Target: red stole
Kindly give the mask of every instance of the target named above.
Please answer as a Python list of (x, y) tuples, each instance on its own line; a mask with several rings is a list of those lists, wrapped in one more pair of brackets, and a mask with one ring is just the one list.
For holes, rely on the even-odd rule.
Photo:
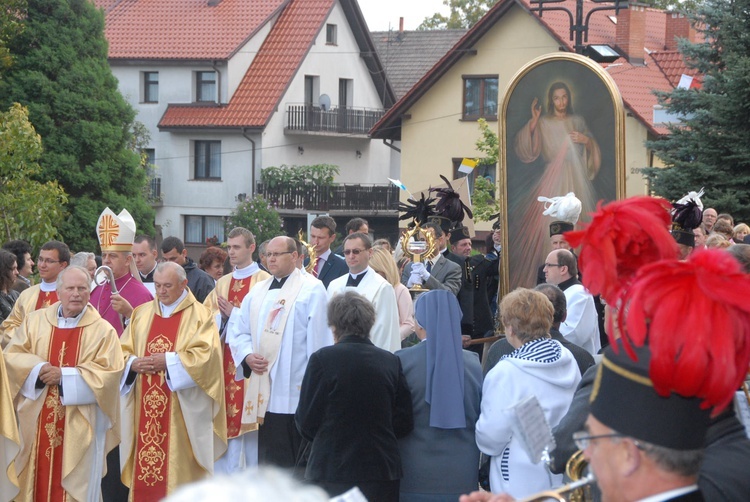
[[(224, 341), (223, 367), (224, 371), (225, 393), (227, 424), (227, 439), (239, 437), (241, 430), (242, 409), (244, 394), (244, 387), (241, 382), (235, 381), (236, 369), (229, 345)], [(239, 280), (232, 278), (229, 286), (228, 301), (236, 307), (239, 308), (244, 298), (250, 290), (251, 283), (255, 283), (256, 274), (247, 278)]]
[(58, 301), (58, 297), (56, 291), (49, 292), (45, 292), (40, 290), (38, 298), (36, 305), (35, 310), (37, 310), (48, 307)]
[[(67, 500), (65, 491), (61, 486), (63, 470), (63, 447), (65, 420), (65, 408), (61, 402), (58, 385), (48, 386), (48, 391), (39, 418), (37, 437), (37, 447), (34, 495), (35, 501), (54, 502)], [(65, 329), (56, 327), (52, 331), (48, 356), (50, 364), (57, 367), (76, 367), (78, 359), (79, 344), (82, 328), (69, 328)]]
[[(160, 500), (167, 495), (169, 440), (169, 434), (172, 399), (172, 393), (167, 384), (165, 371), (152, 375), (137, 375), (141, 382), (141, 391), (139, 416), (136, 440), (134, 471), (134, 479), (132, 489), (132, 500)], [(143, 356), (159, 353), (174, 352), (179, 329), (182, 312), (178, 312), (166, 319), (158, 315), (154, 316), (147, 339)]]

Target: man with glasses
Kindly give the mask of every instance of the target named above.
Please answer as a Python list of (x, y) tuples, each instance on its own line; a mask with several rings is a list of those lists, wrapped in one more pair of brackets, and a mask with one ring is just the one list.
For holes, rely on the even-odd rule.
[(557, 286), (565, 293), (567, 305), (567, 316), (565, 320), (560, 326), (560, 332), (567, 340), (584, 348), (592, 355), (596, 355), (601, 347), (598, 318), (593, 297), (578, 280), (578, 273), (577, 260), (571, 252), (565, 249), (557, 249), (548, 254), (544, 267), (546, 282)]
[(268, 270), (274, 276), (257, 283), (244, 298), (238, 311), (232, 315), (227, 331), (227, 338), (236, 368), (235, 381), (246, 379), (242, 411), (241, 429), (258, 435), (258, 463), (271, 464), (284, 468), (294, 468), (302, 439), (294, 424), (294, 415), (299, 401), (300, 389), (309, 358), (314, 351), (334, 343), (326, 319), (326, 292), (322, 283), (310, 274), (303, 274), (295, 266), (298, 256), (295, 240), (282, 235), (269, 241), (266, 251)]
[(373, 304), (376, 314), (375, 323), (370, 332), (370, 338), (375, 346), (393, 352), (401, 348), (401, 341), (399, 327), (398, 309), (394, 289), (389, 283), (369, 266), (369, 261), (372, 254), (372, 242), (367, 234), (361, 233), (353, 233), (346, 237), (343, 244), (343, 251), (349, 273), (333, 280), (328, 287), (328, 296), (329, 300), (335, 296), (348, 290), (352, 290), (360, 294)]
[(67, 245), (59, 241), (53, 240), (43, 244), (37, 259), (37, 267), (41, 280), (40, 284), (35, 285), (23, 291), (16, 301), (10, 314), (0, 326), (1, 343), (3, 348), (8, 344), (15, 330), (29, 313), (49, 306), (58, 301), (56, 289), (56, 281), (59, 273), (68, 266), (70, 259), (70, 251)]

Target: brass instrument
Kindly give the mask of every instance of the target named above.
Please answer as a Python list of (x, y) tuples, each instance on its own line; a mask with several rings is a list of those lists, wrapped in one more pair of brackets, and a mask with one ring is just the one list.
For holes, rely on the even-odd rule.
[(561, 502), (590, 502), (592, 499), (590, 485), (596, 481), (593, 473), (584, 473), (588, 465), (581, 450), (573, 454), (566, 464), (566, 474), (572, 481), (568, 484), (553, 490), (544, 491), (522, 500), (522, 502), (542, 502), (550, 500)]
[(305, 267), (305, 272), (312, 274), (314, 270), (316, 264), (317, 256), (314, 246), (306, 242), (303, 238), (304, 235), (301, 228), (298, 232), (297, 238), (307, 250), (309, 259), (308, 263)]
[[(404, 255), (410, 258), (415, 263), (420, 263), (424, 259), (430, 259), (439, 253), (433, 232), (431, 231), (425, 231), (417, 224), (412, 228), (404, 232), (401, 238), (401, 245)], [(415, 284), (409, 291), (418, 293), (426, 291), (420, 284)], [(421, 236), (424, 240), (417, 240)]]
[[(116, 286), (115, 280), (112, 269), (107, 266), (100, 266), (95, 272), (93, 278), (94, 282), (98, 285), (102, 285), (108, 282), (110, 286), (112, 295), (118, 295), (119, 293)], [(100, 274), (104, 274), (104, 278), (100, 280), (99, 278)]]

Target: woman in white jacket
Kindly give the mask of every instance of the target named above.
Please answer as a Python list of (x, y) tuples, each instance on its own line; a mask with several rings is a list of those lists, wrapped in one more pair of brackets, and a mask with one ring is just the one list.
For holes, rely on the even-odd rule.
[(519, 438), (513, 434), (513, 422), (515, 418), (512, 407), (529, 396), (536, 396), (543, 410), (550, 427), (555, 427), (567, 411), (581, 377), (573, 355), (548, 335), (553, 316), (553, 306), (544, 294), (531, 290), (519, 288), (503, 298), (500, 306), (501, 316), (508, 341), (516, 350), (502, 359), (486, 376), (483, 385), (480, 417), (476, 425), (476, 441), (480, 450), (491, 457), (490, 474), (491, 490), (496, 493), (505, 492), (518, 499), (563, 484), (562, 475), (551, 475), (544, 462), (532, 463)]

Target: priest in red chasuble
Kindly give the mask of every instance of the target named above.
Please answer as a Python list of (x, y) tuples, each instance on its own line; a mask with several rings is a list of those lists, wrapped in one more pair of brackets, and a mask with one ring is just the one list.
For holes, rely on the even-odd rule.
[(100, 481), (105, 471), (105, 456), (119, 441), (119, 403), (118, 394), (124, 363), (117, 334), (89, 303), (91, 278), (85, 268), (71, 265), (59, 274), (57, 293), (60, 301), (49, 307), (28, 314), (6, 349), (5, 356), (11, 391), (16, 403), (22, 447), (15, 461), (20, 487), (18, 500), (95, 501), (101, 498)]
[(259, 282), (270, 277), (252, 258), (256, 246), (254, 236), (250, 230), (238, 226), (228, 233), (227, 249), (233, 272), (220, 278), (214, 290), (209, 294), (204, 303), (211, 310), (220, 331), (223, 355), (223, 381), (225, 396), (228, 446), (227, 451), (215, 464), (215, 472), (228, 474), (257, 464), (258, 458), (257, 434), (247, 434), (241, 423), (246, 380), (235, 381), (236, 369), (226, 337), (227, 325), (231, 320), (231, 315), (234, 308), (239, 308), (243, 299), (252, 288)]
[(54, 240), (45, 243), (41, 249), (37, 261), (37, 267), (41, 280), (39, 284), (30, 287), (23, 291), (16, 301), (10, 314), (0, 326), (0, 346), (6, 347), (12, 337), (14, 330), (18, 328), (25, 317), (29, 313), (42, 308), (48, 307), (58, 301), (56, 286), (56, 281), (59, 273), (69, 264), (71, 256), (68, 246), (62, 242)]
[(217, 377), (223, 371), (218, 331), (210, 311), (196, 300), (188, 288), (184, 269), (174, 262), (158, 264), (154, 276), (157, 299), (135, 309), (121, 339), (126, 366), (122, 389), (122, 439), (120, 450), (123, 483), (130, 487), (130, 500), (143, 501), (160, 500), (181, 485), (201, 479), (213, 473), (214, 461), (226, 451), (226, 420), (222, 379)]

